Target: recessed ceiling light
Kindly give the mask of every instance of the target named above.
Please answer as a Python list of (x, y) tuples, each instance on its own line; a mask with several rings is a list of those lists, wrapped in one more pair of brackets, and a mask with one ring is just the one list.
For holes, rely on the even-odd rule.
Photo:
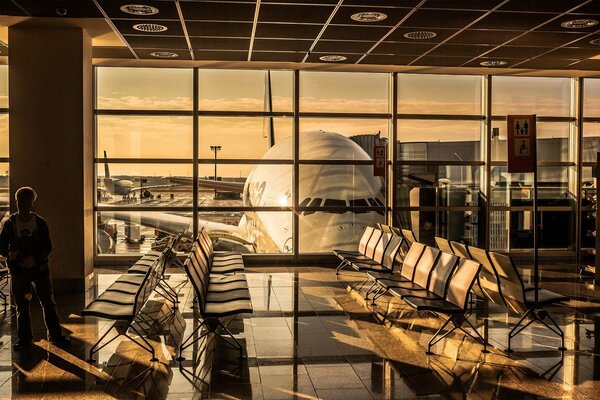
[(331, 62), (337, 62), (344, 61), (348, 58), (347, 57), (339, 55), (325, 55), (318, 58), (322, 61)]
[(382, 21), (386, 19), (387, 15), (383, 13), (379, 12), (360, 12), (352, 15), (351, 18), (352, 20), (360, 22), (366, 22), (366, 23)]
[(566, 21), (562, 23), (561, 24), (562, 27), (571, 29), (586, 28), (594, 26), (598, 24), (598, 21), (593, 19), (575, 19), (577, 20), (572, 20)]
[(434, 32), (428, 31), (412, 31), (414, 32), (409, 32), (403, 35), (406, 38), (414, 40), (421, 40), (430, 39), (435, 37), (438, 35)]
[(488, 61), (484, 61), (480, 62), (481, 67), (482, 66), (489, 67), (495, 67), (507, 65), (507, 62), (502, 60), (492, 60)]
[(589, 40), (591, 41), (589, 43), (593, 45), (600, 45), (600, 38), (596, 39)]
[(127, 4), (129, 5), (124, 5), (119, 8), (123, 12), (134, 15), (153, 15), (158, 13), (159, 9), (151, 6), (138, 4)]
[(158, 52), (154, 52), (150, 53), (151, 56), (156, 58), (160, 58), (169, 59), (180, 57), (179, 56), (177, 53), (165, 51), (156, 51)]
[(142, 24), (137, 24), (133, 25), (133, 29), (137, 30), (138, 31), (151, 33), (162, 32), (167, 31), (167, 27), (163, 25), (152, 23), (140, 23)]

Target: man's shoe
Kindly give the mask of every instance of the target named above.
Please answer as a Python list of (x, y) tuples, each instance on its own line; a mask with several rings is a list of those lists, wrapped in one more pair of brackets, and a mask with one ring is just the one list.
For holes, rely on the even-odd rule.
[(18, 340), (17, 342), (13, 344), (13, 349), (17, 351), (19, 351), (27, 348), (31, 346), (32, 345), (32, 341), (31, 340), (27, 341), (22, 340)]
[(71, 339), (65, 336), (61, 336), (54, 338), (50, 338), (50, 342), (58, 346), (69, 346), (71, 343)]

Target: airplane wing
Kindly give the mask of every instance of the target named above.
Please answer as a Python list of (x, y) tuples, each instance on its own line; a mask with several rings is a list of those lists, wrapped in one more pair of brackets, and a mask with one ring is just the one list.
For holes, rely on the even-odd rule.
[[(245, 183), (243, 182), (221, 181), (217, 181), (209, 179), (198, 179), (199, 186), (205, 188), (231, 192), (242, 193), (244, 189)], [(171, 177), (170, 180), (173, 183), (184, 185), (192, 185), (194, 179), (188, 178), (183, 178)]]
[(149, 189), (165, 188), (169, 187), (178, 186), (178, 184), (170, 184), (166, 185), (153, 185), (149, 186), (133, 187), (130, 190), (130, 192), (138, 192)]
[[(187, 229), (192, 221), (189, 217), (169, 213), (159, 212), (153, 212), (151, 213), (139, 212), (113, 211), (115, 212), (103, 212), (102, 216), (108, 219), (112, 219), (124, 222), (127, 224), (136, 224), (150, 227), (162, 232), (170, 234), (177, 234), (186, 229), (186, 236), (189, 237), (191, 230)], [(204, 227), (208, 230), (209, 236), (226, 239), (247, 245), (251, 245), (252, 241), (248, 240), (246, 230), (241, 227), (211, 221), (199, 220), (199, 226)]]

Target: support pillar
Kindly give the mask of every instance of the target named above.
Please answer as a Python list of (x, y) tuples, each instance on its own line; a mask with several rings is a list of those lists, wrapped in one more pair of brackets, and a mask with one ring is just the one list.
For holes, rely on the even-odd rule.
[[(50, 267), (56, 291), (68, 291), (81, 293), (89, 288), (93, 274), (94, 239), (93, 222), (93, 80), (91, 38), (81, 28), (36, 26), (36, 19), (9, 27), (10, 56), (9, 61), (9, 107), (10, 193), (13, 200), (16, 189), (22, 186), (31, 186), (38, 192), (38, 199), (34, 210), (47, 220), (54, 246), (50, 259)], [(11, 211), (16, 211), (15, 203), (11, 201)]]

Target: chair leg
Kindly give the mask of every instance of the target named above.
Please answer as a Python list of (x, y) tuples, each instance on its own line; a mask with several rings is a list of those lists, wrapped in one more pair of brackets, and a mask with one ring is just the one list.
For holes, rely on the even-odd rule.
[(565, 346), (564, 339), (564, 333), (562, 330), (550, 315), (551, 314), (547, 313), (544, 315), (551, 321), (556, 330), (554, 329), (546, 323), (543, 319), (539, 319), (539, 322), (546, 326), (549, 329), (559, 336), (561, 339), (561, 345), (558, 349), (561, 351), (565, 351), (567, 350)]
[(133, 324), (130, 327), (139, 337), (143, 342), (145, 344), (142, 344), (126, 333), (124, 333), (124, 336), (128, 337), (129, 339), (147, 351), (151, 353), (151, 357), (150, 361), (153, 362), (158, 361), (158, 360), (155, 355), (155, 351), (153, 347), (143, 335), (137, 330)]
[[(185, 358), (182, 354), (185, 349), (201, 339), (207, 335), (210, 331), (207, 327), (203, 321), (180, 345), (179, 350), (179, 355), (180, 356), (175, 359), (180, 362), (185, 360)], [(198, 331), (202, 329), (203, 328), (207, 328), (205, 332), (204, 332), (198, 337), (194, 339), (189, 343), (187, 342), (194, 337), (194, 336)]]
[[(429, 342), (428, 343), (426, 354), (430, 355), (434, 354), (431, 351), (431, 347), (438, 343), (440, 341), (456, 329), (456, 325), (453, 320), (453, 317), (449, 317), (444, 323), (435, 333), (431, 338)], [(440, 334), (451, 321), (453, 323), (454, 327), (447, 332), (440, 336)]]
[[(117, 328), (113, 325), (102, 335), (92, 347), (91, 349), (90, 349), (88, 362), (92, 364), (95, 363), (95, 359), (94, 359), (93, 355), (109, 344), (121, 335), (122, 333), (119, 332)], [(117, 335), (101, 346), (97, 348), (96, 348), (102, 341), (113, 329), (117, 329)]]
[(229, 329), (219, 320), (218, 322), (218, 326), (220, 326), (227, 334), (231, 339), (231, 340), (226, 337), (219, 334), (217, 334), (217, 338), (218, 337), (232, 346), (237, 349), (238, 349), (239, 353), (239, 357), (237, 357), (241, 359), (244, 358), (243, 351), (243, 347), (240, 342), (236, 339)]
[(483, 345), (484, 349), (483, 347), (482, 353), (490, 353), (487, 349), (487, 342), (471, 322), (465, 317), (463, 321), (467, 323), (471, 328), (476, 335), (478, 337), (475, 337), (462, 326), (462, 323), (459, 327), (464, 333), (468, 335), (472, 338), (476, 340), (479, 339)]
[(344, 260), (342, 260), (340, 264), (336, 267), (336, 275), (339, 275), (340, 271), (349, 264)]
[(509, 353), (513, 351), (511, 347), (511, 342), (512, 338), (519, 334), (522, 330), (529, 326), (534, 320), (529, 321), (527, 324), (521, 327), (520, 326), (527, 316), (532, 310), (533, 309), (528, 309), (523, 315), (511, 330), (508, 334), (508, 345), (507, 349), (504, 350)]
[(369, 294), (370, 294), (377, 284), (377, 281), (375, 280), (372, 285), (368, 288), (365, 294), (365, 301), (368, 301)]

